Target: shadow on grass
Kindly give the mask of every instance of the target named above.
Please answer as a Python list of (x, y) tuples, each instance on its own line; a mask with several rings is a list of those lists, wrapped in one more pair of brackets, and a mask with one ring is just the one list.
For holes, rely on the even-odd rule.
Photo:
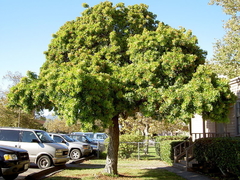
[[(52, 178), (48, 178), (48, 180), (65, 180), (67, 178), (65, 177), (56, 177)], [(67, 180), (83, 180), (80, 178), (69, 178), (68, 176)]]
[[(92, 180), (96, 179), (103, 180), (109, 180), (118, 179), (122, 180), (137, 179), (135, 180), (143, 179), (148, 180), (146, 179), (153, 180), (172, 180), (170, 179), (179, 180), (185, 180), (177, 175), (166, 170), (164, 169), (158, 168), (156, 169), (143, 169), (134, 174), (134, 172), (132, 173), (127, 172), (121, 173), (116, 177), (117, 176), (113, 177), (107, 175), (101, 174), (92, 175), (88, 174), (81, 174), (81, 178), (77, 176), (80, 174), (76, 174), (76, 177), (70, 177), (57, 176), (48, 178), (48, 180), (66, 180), (64, 179), (73, 180)], [(80, 170), (77, 168), (71, 168), (71, 170)]]
[(88, 164), (84, 163), (84, 164), (81, 165), (81, 163), (79, 167), (68, 167), (68, 169), (72, 170), (87, 169), (102, 169), (106, 166), (105, 165), (99, 164)]
[(179, 176), (174, 173), (168, 171), (168, 170), (161, 168), (157, 168), (155, 169), (144, 169), (140, 172), (138, 177), (145, 178), (143, 179), (159, 180), (167, 180), (171, 179), (178, 180), (183, 180), (185, 179)]

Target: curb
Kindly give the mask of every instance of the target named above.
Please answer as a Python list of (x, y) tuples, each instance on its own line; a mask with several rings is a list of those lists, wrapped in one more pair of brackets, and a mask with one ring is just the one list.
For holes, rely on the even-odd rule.
[(62, 165), (58, 166), (55, 166), (44, 169), (42, 171), (30, 174), (28, 176), (27, 175), (25, 179), (28, 180), (38, 180), (42, 179), (48, 175), (56, 171), (58, 171), (66, 168), (66, 165)]

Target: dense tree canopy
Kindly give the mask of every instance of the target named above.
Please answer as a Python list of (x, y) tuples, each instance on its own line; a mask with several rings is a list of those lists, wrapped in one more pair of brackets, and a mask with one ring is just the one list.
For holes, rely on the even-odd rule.
[(218, 40), (215, 44), (214, 50), (214, 55), (213, 62), (210, 63), (214, 63), (213, 69), (219, 74), (226, 75), (230, 78), (234, 78), (235, 77), (240, 76), (240, 43), (240, 1), (238, 0), (211, 0), (209, 4), (215, 4), (223, 7), (223, 11), (228, 15), (230, 16), (229, 20), (224, 24), (224, 28), (226, 29), (226, 33), (224, 37), (220, 40)]
[(232, 101), (233, 97), (226, 82), (218, 78), (210, 72), (204, 76), (205, 69), (201, 66), (205, 63), (206, 52), (199, 47), (197, 39), (190, 30), (180, 29), (175, 29), (166, 24), (158, 22), (155, 15), (148, 11), (148, 6), (143, 4), (125, 7), (122, 2), (114, 6), (111, 2), (106, 1), (92, 7), (88, 7), (76, 20), (66, 22), (54, 35), (46, 53), (46, 61), (41, 68), (39, 76), (30, 73), (16, 86), (12, 88), (8, 96), (11, 106), (18, 106), (29, 111), (42, 108), (53, 109), (71, 124), (79, 120), (83, 123), (90, 123), (95, 124), (95, 120), (101, 120), (103, 125), (109, 128), (109, 142), (107, 159), (105, 168), (106, 172), (117, 174), (117, 169), (119, 138), (119, 131), (118, 120), (120, 116), (124, 118), (136, 112), (141, 112), (144, 116), (164, 120), (173, 121), (177, 118), (187, 121), (197, 112), (215, 120), (225, 119), (227, 111), (221, 111), (218, 116), (214, 116), (216, 112), (215, 108), (226, 107), (223, 103), (217, 103), (226, 101), (226, 106)]

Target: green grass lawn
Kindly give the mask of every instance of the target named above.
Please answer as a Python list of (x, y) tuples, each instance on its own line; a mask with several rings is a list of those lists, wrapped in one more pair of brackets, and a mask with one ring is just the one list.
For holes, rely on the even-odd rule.
[(107, 180), (111, 180), (115, 179), (122, 180), (133, 179), (137, 180), (138, 179), (161, 180), (184, 180), (184, 178), (180, 177), (177, 175), (166, 170), (161, 168), (162, 164), (164, 163), (158, 160), (122, 160), (120, 158), (118, 165), (118, 171), (119, 175), (117, 176), (112, 176), (112, 177), (102, 173), (104, 169), (105, 164), (105, 160), (101, 160), (97, 159), (99, 160), (92, 160), (86, 161), (78, 166), (79, 167), (73, 167), (62, 171), (47, 178), (47, 180), (63, 180), (67, 179), (72, 180), (90, 180), (94, 179)]

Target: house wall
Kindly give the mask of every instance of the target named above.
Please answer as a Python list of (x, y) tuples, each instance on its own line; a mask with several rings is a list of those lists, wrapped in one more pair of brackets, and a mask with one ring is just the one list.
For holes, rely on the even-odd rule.
[(237, 136), (237, 123), (236, 118), (234, 104), (230, 109), (229, 117), (230, 121), (230, 122), (226, 124), (226, 132), (230, 133), (230, 136)]
[(211, 121), (206, 121), (205, 124), (206, 129), (205, 130), (206, 133), (216, 133), (216, 123)]
[(196, 114), (194, 117), (194, 118), (191, 119), (191, 129), (192, 133), (203, 133), (203, 121), (201, 116)]
[[(203, 120), (201, 115), (197, 115), (197, 113), (191, 120), (191, 133), (192, 137), (191, 135), (193, 141), (195, 141), (195, 139), (202, 138), (203, 136)], [(216, 126), (215, 122), (207, 121), (205, 121), (205, 133), (215, 133), (216, 131)]]
[[(237, 136), (239, 135), (237, 131), (237, 126), (236, 111), (236, 107), (234, 103), (230, 108), (230, 110), (229, 117), (230, 121), (227, 125), (226, 131), (230, 133), (230, 136)], [(237, 100), (238, 103), (240, 100), (240, 77), (236, 77), (236, 78), (231, 79), (229, 84), (230, 86), (231, 91), (238, 97)]]

